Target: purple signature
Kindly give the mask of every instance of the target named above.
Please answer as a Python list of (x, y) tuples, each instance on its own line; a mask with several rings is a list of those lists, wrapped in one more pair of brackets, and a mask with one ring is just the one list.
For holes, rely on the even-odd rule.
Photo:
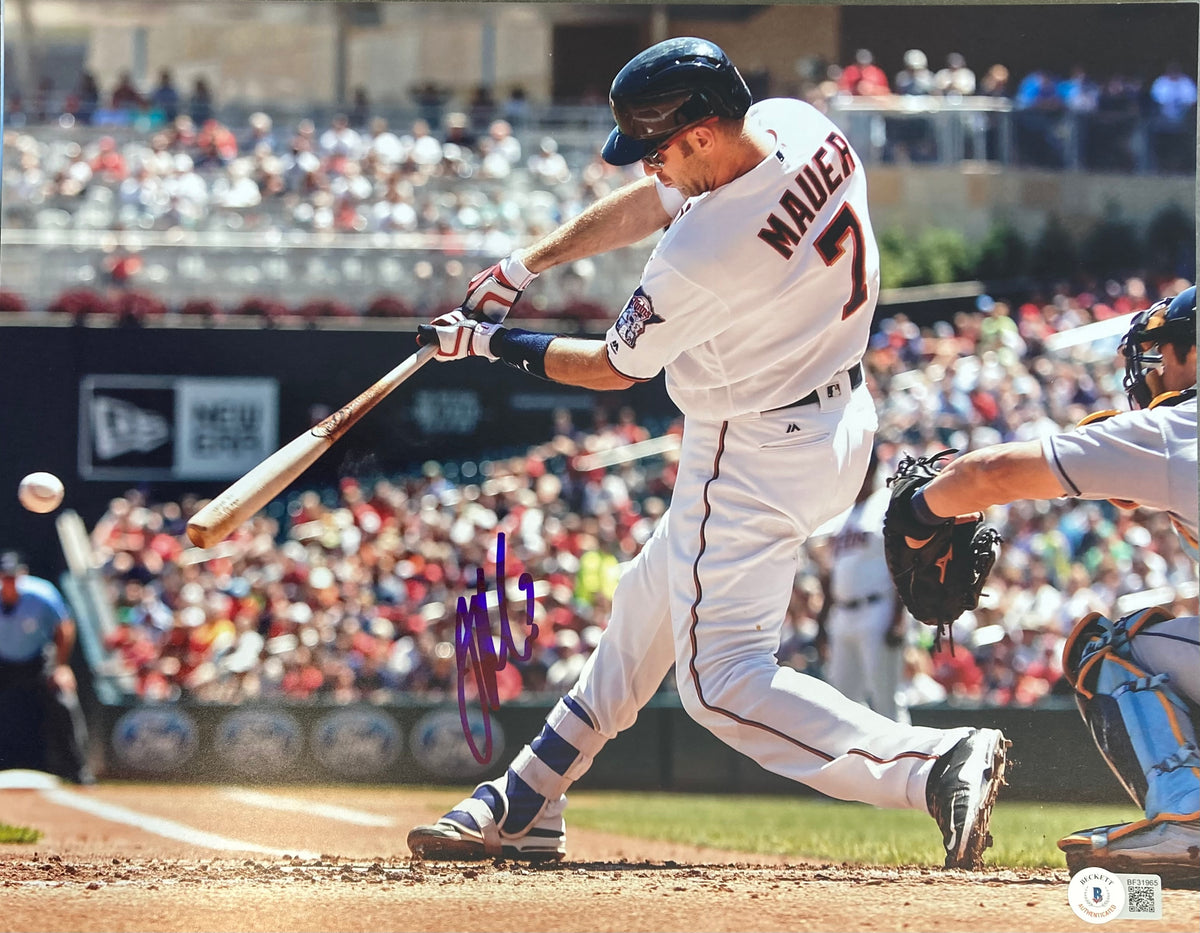
[[(522, 573), (518, 580), (518, 586), (526, 594), (526, 610), (529, 632), (522, 653), (517, 650), (508, 615), (505, 581), (505, 534), (499, 531), (497, 543), (496, 587), (500, 626), (498, 654), (492, 635), (492, 626), (487, 604), (487, 592), (483, 569), (477, 570), (477, 591), (468, 599), (461, 595), (458, 600), (455, 634), (455, 647), (458, 681), (458, 704), (463, 731), (469, 747), (477, 763), (488, 764), (492, 754), (492, 735), (490, 712), (500, 709), (496, 673), (505, 668), (511, 655), (514, 660), (528, 661), (532, 653), (532, 643), (538, 637), (538, 627), (534, 620), (534, 581), (529, 573)], [(477, 745), (470, 726), (467, 708), (466, 686), (468, 671), (473, 675), (479, 699), (483, 722), (484, 740), (482, 752)]]

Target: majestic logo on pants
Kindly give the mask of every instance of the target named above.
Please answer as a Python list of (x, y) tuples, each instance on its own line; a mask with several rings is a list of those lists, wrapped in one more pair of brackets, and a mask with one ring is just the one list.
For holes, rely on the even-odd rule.
[(661, 323), (665, 320), (654, 312), (652, 300), (639, 286), (634, 292), (615, 324), (616, 331), (621, 340), (632, 349), (636, 346), (636, 342), (650, 324)]

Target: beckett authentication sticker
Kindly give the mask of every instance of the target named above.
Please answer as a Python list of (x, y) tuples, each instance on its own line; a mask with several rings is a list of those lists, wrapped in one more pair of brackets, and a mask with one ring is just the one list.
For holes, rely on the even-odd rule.
[(1125, 905), (1125, 887), (1117, 876), (1102, 868), (1085, 868), (1072, 877), (1069, 887), (1069, 903), (1075, 914), (1086, 922), (1098, 924), (1112, 920), (1122, 913)]
[(1084, 868), (1071, 878), (1069, 889), (1070, 906), (1077, 916), (1090, 923), (1103, 923), (1113, 920), (1160, 920), (1162, 916), (1162, 880), (1157, 874), (1137, 874), (1113, 873), (1101, 868)]

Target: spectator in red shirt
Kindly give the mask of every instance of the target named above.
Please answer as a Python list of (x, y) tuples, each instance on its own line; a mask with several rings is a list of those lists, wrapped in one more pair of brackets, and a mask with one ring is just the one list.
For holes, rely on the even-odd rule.
[(90, 167), (95, 177), (105, 184), (115, 184), (121, 182), (127, 177), (128, 171), (126, 160), (118, 148), (114, 137), (105, 135), (96, 141), (97, 150), (89, 162)]
[(883, 70), (874, 64), (873, 54), (868, 49), (859, 49), (855, 56), (855, 62), (844, 69), (839, 80), (839, 90), (857, 96), (885, 95), (891, 93), (887, 77)]
[(238, 146), (236, 137), (231, 130), (215, 119), (209, 119), (202, 124), (196, 138), (196, 146), (200, 151), (195, 161), (196, 166), (227, 166), (238, 155)]
[(933, 663), (933, 676), (946, 690), (950, 697), (955, 699), (978, 700), (983, 696), (984, 674), (971, 651), (959, 650), (952, 653), (944, 646), (938, 652), (932, 655)]

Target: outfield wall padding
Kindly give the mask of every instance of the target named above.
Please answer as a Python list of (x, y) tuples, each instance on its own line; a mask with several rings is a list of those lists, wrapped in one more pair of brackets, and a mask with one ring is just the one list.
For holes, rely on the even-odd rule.
[[(459, 710), (454, 704), (415, 704), (405, 705), (117, 705), (100, 707), (94, 740), (103, 743), (104, 777), (188, 782), (434, 784), (469, 785), (495, 775), (541, 727), (550, 704), (511, 704), (491, 715), (491, 756), (487, 763), (478, 762), (466, 739)], [(816, 794), (808, 788), (772, 774), (728, 747), (690, 719), (673, 696), (662, 695), (645, 708), (633, 726), (609, 743), (578, 787), (590, 789), (663, 790), (715, 793)], [(1012, 741), (1006, 799), (1117, 803), (1128, 799), (1097, 751), (1076, 709), (1060, 701), (1053, 707), (1034, 709), (924, 707), (913, 711), (914, 724), (947, 728), (967, 725), (1001, 728)], [(487, 749), (484, 722), (476, 706), (468, 714), (474, 743), (481, 753)]]

